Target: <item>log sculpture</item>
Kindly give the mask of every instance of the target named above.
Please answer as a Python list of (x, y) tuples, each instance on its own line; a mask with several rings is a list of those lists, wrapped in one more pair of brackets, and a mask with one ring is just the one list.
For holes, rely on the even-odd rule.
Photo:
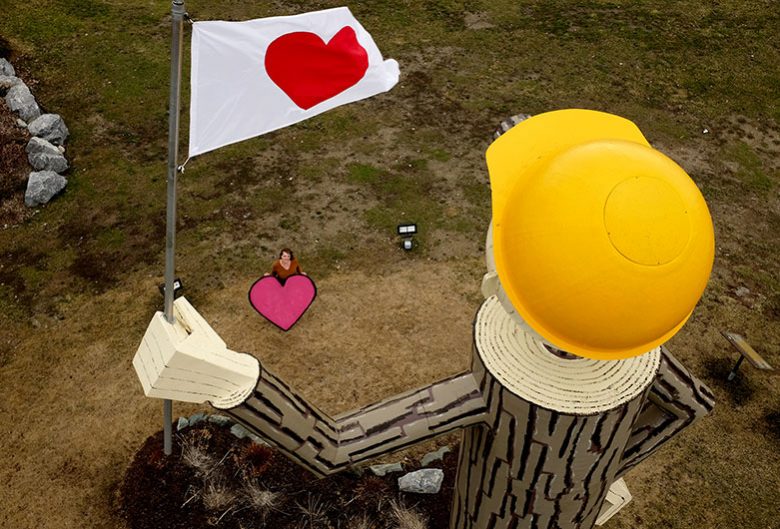
[[(212, 331), (183, 297), (175, 301), (177, 321), (171, 326), (159, 314), (156, 325), (151, 324), (134, 360), (139, 374), (158, 373), (154, 384), (160, 396), (198, 403), (206, 399), (316, 475), (326, 475), (457, 429), (464, 429), (450, 528), (557, 527), (592, 527), (610, 484), (696, 420), (712, 411), (713, 395), (663, 347), (646, 354), (621, 361), (603, 361), (555, 356), (545, 345), (518, 328), (493, 295), (482, 304), (474, 322), (474, 352), (471, 370), (332, 419), (249, 356), (227, 350), (184, 360), (183, 347), (160, 337), (158, 327), (167, 324), (173, 329), (166, 336), (204, 343)], [(247, 383), (246, 376), (227, 378), (224, 372), (219, 377), (223, 388), (207, 377), (211, 364), (227, 358), (256, 379)], [(236, 393), (249, 396), (236, 406), (225, 397)]]
[(147, 395), (193, 402), (209, 401), (315, 474), (323, 476), (460, 428), (463, 432), (449, 529), (589, 528), (594, 525), (611, 484), (700, 417), (711, 412), (714, 400), (711, 393), (661, 345), (641, 354), (615, 360), (593, 359), (566, 353), (536, 334), (534, 328), (523, 324), (495, 271), (491, 232), (488, 237), (488, 272), (483, 283), (484, 300), (473, 322), (473, 356), (471, 370), (332, 419), (248, 355), (232, 352), (183, 297), (174, 302), (176, 321), (170, 325), (158, 312), (150, 325), (133, 362)]

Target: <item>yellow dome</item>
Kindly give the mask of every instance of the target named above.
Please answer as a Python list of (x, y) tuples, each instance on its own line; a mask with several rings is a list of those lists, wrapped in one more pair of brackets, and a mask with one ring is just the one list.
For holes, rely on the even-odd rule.
[(565, 110), (539, 115), (518, 124), (488, 147), (487, 160), (492, 189), (494, 259), (501, 284), (517, 312), (536, 332), (559, 348), (581, 356), (604, 360), (621, 359), (641, 354), (669, 340), (687, 320), (706, 286), (714, 258), (714, 235), (707, 206), (696, 185), (677, 164), (657, 150), (652, 149), (633, 123), (617, 116), (587, 110)]

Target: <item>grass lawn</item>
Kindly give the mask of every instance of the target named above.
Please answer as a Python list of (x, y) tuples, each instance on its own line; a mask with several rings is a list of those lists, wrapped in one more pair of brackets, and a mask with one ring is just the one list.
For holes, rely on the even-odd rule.
[[(386, 55), (399, 61), (402, 79), (391, 92), (329, 112), (308, 121), (195, 158), (178, 181), (177, 269), (189, 299), (233, 349), (252, 353), (332, 415), (431, 382), (468, 367), (472, 318), (478, 306), (491, 195), (483, 156), (497, 123), (511, 115), (575, 107), (604, 110), (633, 120), (652, 144), (684, 167), (707, 198), (716, 231), (716, 259), (710, 283), (690, 321), (668, 345), (672, 352), (716, 393), (716, 411), (626, 476), (634, 501), (609, 522), (609, 528), (780, 528), (780, 386), (777, 373), (758, 372), (745, 365), (733, 385), (723, 380), (736, 356), (719, 332), (740, 332), (774, 367), (780, 364), (780, 11), (775, 2), (724, 0), (717, 2), (635, 1), (378, 0), (346, 3)], [(0, 197), (0, 443), (4, 457), (0, 467), (0, 528), (124, 527), (117, 513), (117, 488), (134, 453), (161, 426), (161, 402), (145, 398), (130, 363), (151, 315), (163, 305), (157, 287), (163, 276), (170, 20), (170, 3), (160, 0), (0, 0), (0, 56), (8, 57), (46, 111), (62, 114), (70, 130), (68, 190), (47, 206), (25, 211), (18, 192)], [(284, 335), (257, 316), (246, 301), (246, 292), (283, 246), (290, 246), (318, 285), (318, 299), (293, 332)], [(343, 5), (339, 2), (192, 2), (186, 4), (194, 20), (237, 20), (290, 14)], [(395, 224), (411, 220), (420, 224), (419, 247), (409, 254), (398, 249)], [(183, 87), (182, 152), (186, 152), (188, 87)], [(176, 416), (207, 408), (175, 404)], [(189, 31), (186, 27), (184, 79), (188, 79)]]

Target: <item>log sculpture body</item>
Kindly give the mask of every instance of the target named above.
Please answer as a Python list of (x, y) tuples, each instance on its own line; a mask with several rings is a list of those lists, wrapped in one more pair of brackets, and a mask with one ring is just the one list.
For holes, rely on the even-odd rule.
[(478, 379), (488, 410), (485, 421), (464, 431), (450, 528), (584, 528), (593, 526), (611, 484), (675, 433), (712, 409), (712, 395), (686, 372), (666, 350), (655, 350), (638, 357), (616, 362), (561, 358), (554, 356), (530, 335), (520, 331), (495, 298), (489, 298), (480, 309), (475, 322), (475, 352), (473, 372)]
[[(698, 418), (712, 411), (713, 395), (663, 348), (621, 362), (556, 357), (531, 335), (516, 326), (494, 296), (484, 302), (475, 319), (472, 369), (428, 386), (401, 394), (332, 419), (249, 356), (218, 348), (217, 363), (238, 366), (233, 384), (221, 373), (224, 395), (248, 395), (240, 405), (220, 397), (212, 380), (201, 375), (214, 359), (203, 351), (216, 335), (183, 297), (175, 301), (177, 322), (171, 325), (156, 316), (133, 362), (140, 377), (155, 380), (144, 384), (147, 393), (193, 402), (229, 402), (218, 407), (313, 473), (324, 476), (454, 430), (464, 429), (450, 529), (553, 528), (592, 528), (610, 484)], [(184, 356), (182, 343), (199, 343), (198, 355)], [(160, 335), (160, 325), (173, 328)]]

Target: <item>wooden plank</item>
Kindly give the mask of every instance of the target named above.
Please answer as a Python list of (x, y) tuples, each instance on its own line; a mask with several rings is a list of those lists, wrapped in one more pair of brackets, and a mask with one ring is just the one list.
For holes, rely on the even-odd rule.
[(762, 370), (773, 370), (772, 366), (765, 360), (746, 342), (745, 338), (738, 334), (727, 332), (722, 332), (722, 334), (733, 346), (744, 357), (756, 368)]

